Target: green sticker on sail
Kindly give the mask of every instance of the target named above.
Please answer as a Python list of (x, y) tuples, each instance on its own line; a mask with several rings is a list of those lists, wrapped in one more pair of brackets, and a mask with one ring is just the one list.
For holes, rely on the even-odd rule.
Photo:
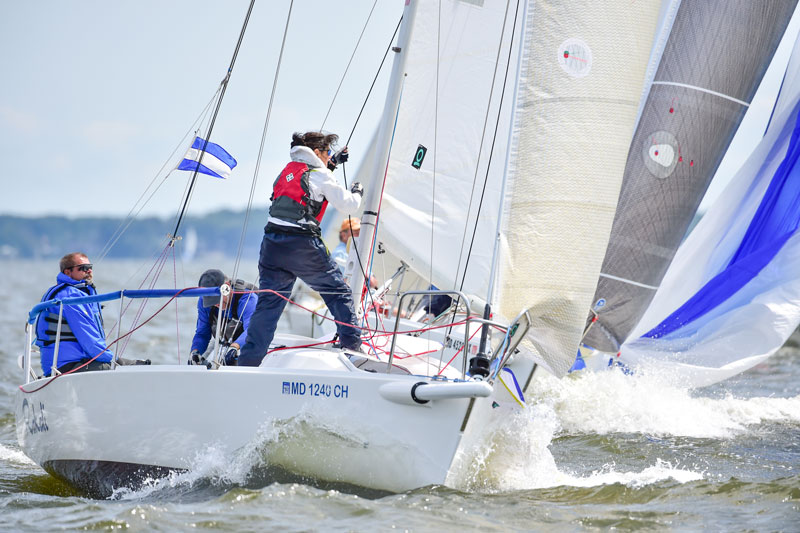
[(422, 145), (418, 145), (414, 158), (411, 165), (416, 169), (420, 169), (423, 161), (427, 152), (427, 148)]

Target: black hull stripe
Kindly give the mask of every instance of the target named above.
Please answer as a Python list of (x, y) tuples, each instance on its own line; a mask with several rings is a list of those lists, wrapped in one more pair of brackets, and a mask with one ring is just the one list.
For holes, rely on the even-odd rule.
[(55, 477), (59, 478), (92, 498), (107, 498), (111, 496), (115, 489), (126, 488), (136, 490), (142, 487), (145, 482), (164, 477), (173, 472), (185, 472), (185, 469), (172, 469), (159, 466), (107, 461), (83, 460), (54, 460), (45, 462), (42, 466), (46, 471)]

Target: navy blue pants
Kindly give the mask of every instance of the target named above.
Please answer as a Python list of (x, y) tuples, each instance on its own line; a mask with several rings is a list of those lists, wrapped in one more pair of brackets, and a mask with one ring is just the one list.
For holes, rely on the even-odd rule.
[[(260, 289), (269, 289), (288, 297), (297, 278), (301, 279), (321, 295), (335, 320), (348, 325), (336, 324), (342, 347), (353, 349), (361, 346), (360, 330), (357, 326), (352, 295), (337, 265), (330, 257), (327, 249), (319, 237), (266, 232), (262, 241), (259, 263)], [(241, 349), (238, 366), (258, 366), (265, 355), (274, 336), (278, 321), (288, 301), (272, 293), (259, 293), (256, 308), (248, 325), (246, 343)]]

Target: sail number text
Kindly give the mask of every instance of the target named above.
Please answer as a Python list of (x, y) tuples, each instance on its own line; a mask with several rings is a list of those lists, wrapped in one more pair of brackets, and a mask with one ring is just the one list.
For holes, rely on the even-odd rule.
[(349, 385), (334, 384), (336, 385), (321, 383), (291, 381), (284, 381), (282, 384), (282, 394), (287, 395), (292, 395), (320, 397), (348, 398), (349, 390)]

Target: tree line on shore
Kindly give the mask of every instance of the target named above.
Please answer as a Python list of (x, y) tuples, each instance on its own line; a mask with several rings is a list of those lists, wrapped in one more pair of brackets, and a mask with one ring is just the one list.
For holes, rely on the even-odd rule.
[[(93, 258), (102, 252), (112, 241), (116, 241), (107, 253), (108, 258), (133, 258), (148, 257), (161, 252), (175, 227), (176, 219), (153, 217), (136, 218), (120, 236), (119, 231), (126, 223), (125, 219), (110, 217), (77, 217), (55, 216), (25, 217), (0, 214), (0, 258), (16, 258), (45, 259), (59, 257), (70, 251), (81, 250)], [(221, 210), (198, 216), (186, 216), (181, 224), (176, 250), (187, 257), (212, 255), (235, 256), (238, 250), (246, 211)], [(266, 216), (266, 209), (254, 209), (249, 219), (243, 246), (243, 255), (257, 257)]]

